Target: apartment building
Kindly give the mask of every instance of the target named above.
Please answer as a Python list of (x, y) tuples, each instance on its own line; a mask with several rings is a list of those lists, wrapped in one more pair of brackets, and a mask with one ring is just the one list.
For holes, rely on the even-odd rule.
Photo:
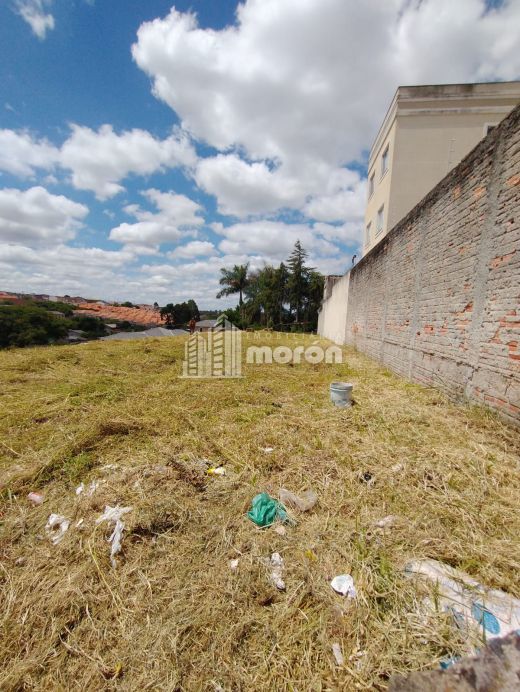
[(368, 197), (366, 205), (363, 254), (369, 252), (386, 234), (399, 221), (495, 126), (520, 102), (520, 81), (495, 83), (406, 86), (398, 88), (387, 112), (370, 152), (368, 171)]

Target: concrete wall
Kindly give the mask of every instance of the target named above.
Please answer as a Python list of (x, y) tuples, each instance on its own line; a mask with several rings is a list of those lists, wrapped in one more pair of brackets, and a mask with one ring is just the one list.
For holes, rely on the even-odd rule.
[(324, 289), (324, 298), (319, 315), (318, 326), (318, 334), (338, 344), (344, 344), (346, 336), (345, 334), (349, 284), (349, 272), (343, 276), (327, 277)]
[[(416, 381), (437, 386), (454, 396), (462, 395), (495, 408), (511, 421), (520, 422), (520, 107), (518, 107), (454, 169), (374, 248), (350, 271), (346, 323), (346, 342), (384, 363), (396, 372)], [(335, 321), (341, 319), (340, 292), (336, 293), (336, 283), (329, 299), (334, 320), (323, 319), (323, 335), (340, 330)]]

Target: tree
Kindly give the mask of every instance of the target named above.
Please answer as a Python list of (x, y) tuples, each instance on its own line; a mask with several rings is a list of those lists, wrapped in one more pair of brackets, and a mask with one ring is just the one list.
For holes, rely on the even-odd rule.
[(313, 270), (312, 269), (309, 273), (307, 302), (305, 310), (305, 320), (307, 323), (306, 328), (314, 332), (317, 327), (319, 309), (320, 309), (323, 296), (324, 284), (324, 278), (322, 274)]
[(238, 315), (241, 326), (256, 324), (275, 328), (293, 320), (296, 324), (292, 327), (311, 331), (316, 327), (318, 312), (321, 302), (323, 290), (323, 276), (305, 264), (308, 254), (298, 240), (286, 264), (280, 263), (278, 268), (268, 265), (259, 270), (248, 272), (248, 265), (235, 266), (231, 269), (221, 269), (220, 284), (224, 286), (217, 297), (239, 293)]
[(288, 284), (289, 274), (286, 266), (282, 261), (276, 271), (276, 297), (277, 311), (275, 321), (281, 324), (284, 322), (284, 306), (288, 301)]
[(174, 304), (170, 303), (160, 309), (160, 317), (164, 320), (167, 327), (174, 327), (175, 321)]
[(262, 269), (250, 275), (250, 281), (246, 291), (247, 302), (245, 307), (245, 311), (248, 319), (270, 327), (283, 322), (283, 308), (286, 298), (287, 271), (283, 262), (278, 269), (268, 264)]
[(1, 305), (0, 310), (0, 348), (15, 346), (19, 347), (52, 343), (60, 340), (67, 336), (68, 328), (68, 321), (61, 318), (56, 318), (45, 309), (32, 305)]
[(307, 251), (304, 250), (299, 240), (297, 240), (293, 250), (287, 262), (289, 269), (289, 275), (287, 285), (288, 297), (291, 308), (295, 313), (295, 321), (300, 322), (303, 306), (308, 293), (309, 278), (310, 268), (305, 267), (305, 261), (308, 255)]
[(190, 299), (187, 303), (189, 310), (189, 319), (188, 321), (192, 319), (192, 318), (199, 322), (200, 318), (200, 315), (198, 307), (196, 302), (192, 299)]
[(69, 320), (68, 323), (71, 329), (77, 329), (85, 332), (86, 338), (96, 338), (105, 335), (106, 331), (105, 325), (103, 321), (96, 317), (85, 315), (80, 315)]
[(164, 319), (167, 327), (179, 326), (187, 324), (192, 318), (199, 320), (200, 318), (199, 311), (196, 302), (191, 299), (187, 302), (175, 304), (170, 303), (160, 309), (161, 318)]
[(249, 284), (248, 269), (249, 271), (249, 263), (242, 265), (234, 265), (233, 269), (220, 268), (221, 276), (219, 283), (223, 287), (216, 296), (219, 300), (222, 297), (239, 293), (239, 306), (241, 314), (243, 314), (243, 295), (245, 290)]

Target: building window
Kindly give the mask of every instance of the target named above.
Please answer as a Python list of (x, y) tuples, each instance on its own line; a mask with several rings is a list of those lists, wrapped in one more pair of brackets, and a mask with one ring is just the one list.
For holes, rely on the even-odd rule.
[(365, 244), (366, 246), (370, 245), (371, 231), (371, 223), (369, 223), (366, 227)]
[(381, 164), (381, 177), (383, 177), (388, 170), (389, 164), (389, 146), (388, 144), (382, 155)]
[(372, 173), (369, 180), (369, 198), (373, 195), (374, 191), (375, 181), (375, 173)]
[(376, 234), (378, 235), (383, 232), (384, 216), (384, 206), (385, 205), (381, 206), (377, 213), (377, 223)]

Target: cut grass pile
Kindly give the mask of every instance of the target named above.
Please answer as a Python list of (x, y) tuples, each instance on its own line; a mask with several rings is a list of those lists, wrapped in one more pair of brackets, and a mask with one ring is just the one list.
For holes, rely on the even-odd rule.
[[(392, 673), (437, 666), (442, 658), (465, 651), (465, 646), (446, 618), (424, 618), (416, 585), (403, 576), (407, 560), (430, 557), (464, 570), (482, 582), (520, 598), (519, 433), (483, 409), (450, 403), (441, 393), (402, 381), (362, 355), (346, 348), (342, 365), (246, 365), (243, 379), (180, 380), (184, 338), (92, 344), (19, 350), (0, 353), (0, 559), (0, 689), (330, 690), (335, 689), (385, 689)], [(297, 492), (312, 488), (320, 498), (312, 511), (295, 515), (298, 523), (281, 536), (273, 527), (260, 530), (245, 516), (254, 495), (265, 490), (275, 497), (281, 487)], [(107, 505), (129, 506), (122, 548), (114, 570), (109, 561), (111, 526), (94, 523)], [(334, 379), (353, 381), (355, 404), (351, 409), (333, 409), (328, 400), (328, 385)], [(72, 523), (61, 544), (53, 546), (43, 530), (50, 513), (62, 514)], [(284, 557), (286, 592), (276, 591), (264, 562), (275, 551)], [(347, 601), (330, 589), (330, 578), (345, 573), (353, 575), (358, 597)], [(262, 334), (263, 345), (309, 345), (315, 338)], [(207, 476), (201, 459), (226, 466), (227, 476)], [(77, 484), (100, 481), (92, 496), (74, 494)], [(398, 517), (394, 526), (379, 530), (374, 524), (388, 514)], [(45, 503), (34, 507), (26, 497), (31, 490), (43, 494)], [(345, 663), (336, 665), (331, 644), (340, 643)], [(243, 346), (259, 344), (250, 335)], [(234, 572), (228, 562), (240, 560)]]

